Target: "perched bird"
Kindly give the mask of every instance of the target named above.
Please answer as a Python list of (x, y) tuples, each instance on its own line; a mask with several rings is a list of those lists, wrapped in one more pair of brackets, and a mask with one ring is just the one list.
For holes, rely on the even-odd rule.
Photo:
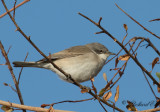
[[(114, 55), (114, 53), (110, 52), (105, 46), (99, 43), (90, 43), (82, 46), (75, 46), (64, 50), (53, 54), (49, 56), (52, 61), (61, 69), (68, 74), (70, 74), (72, 78), (76, 81), (80, 83), (86, 81), (87, 81), (96, 76), (100, 71), (104, 65), (109, 55)], [(13, 62), (15, 68), (16, 67), (32, 67), (43, 68), (51, 70), (57, 74), (61, 79), (72, 83), (72, 81), (70, 80), (62, 73), (57, 69), (50, 63), (44, 58), (44, 59), (34, 62), (21, 62), (17, 61)]]

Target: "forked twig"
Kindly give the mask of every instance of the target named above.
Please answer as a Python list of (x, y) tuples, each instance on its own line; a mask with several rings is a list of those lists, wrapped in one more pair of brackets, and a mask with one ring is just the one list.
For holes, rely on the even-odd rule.
[[(13, 8), (9, 10), (9, 12), (14, 11), (12, 10), (16, 9), (22, 5), (30, 1), (31, 0), (25, 0), (19, 4), (16, 6), (15, 5), (15, 9), (13, 6)], [(5, 14), (0, 15), (0, 18), (5, 17), (3, 16), (7, 15), (7, 12), (3, 13)]]

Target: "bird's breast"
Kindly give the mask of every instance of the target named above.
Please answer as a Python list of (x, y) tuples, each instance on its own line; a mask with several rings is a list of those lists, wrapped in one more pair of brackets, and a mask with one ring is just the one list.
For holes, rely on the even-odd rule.
[[(73, 79), (79, 82), (83, 82), (89, 80), (91, 78), (92, 78), (97, 75), (103, 66), (105, 62), (99, 59), (97, 55), (92, 53), (88, 53), (88, 54), (76, 56), (77, 57), (66, 58), (55, 61), (56, 66), (57, 65), (63, 70), (67, 73), (70, 74)], [(61, 77), (59, 78), (65, 79), (66, 79), (66, 78), (62, 73), (54, 71)]]

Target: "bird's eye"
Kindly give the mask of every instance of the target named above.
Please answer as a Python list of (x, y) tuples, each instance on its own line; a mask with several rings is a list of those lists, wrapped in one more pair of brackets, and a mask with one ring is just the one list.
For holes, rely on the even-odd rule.
[(103, 50), (100, 50), (100, 53), (103, 53)]

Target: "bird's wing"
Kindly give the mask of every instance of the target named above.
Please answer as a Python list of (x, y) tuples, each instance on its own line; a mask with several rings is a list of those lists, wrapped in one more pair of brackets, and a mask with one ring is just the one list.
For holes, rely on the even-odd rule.
[[(51, 60), (55, 60), (60, 59), (72, 57), (85, 54), (85, 53), (89, 53), (92, 52), (88, 47), (84, 46), (76, 46), (72, 47), (68, 49), (55, 53), (47, 57), (51, 58)], [(46, 62), (48, 61), (44, 58), (38, 61), (39, 62)]]

